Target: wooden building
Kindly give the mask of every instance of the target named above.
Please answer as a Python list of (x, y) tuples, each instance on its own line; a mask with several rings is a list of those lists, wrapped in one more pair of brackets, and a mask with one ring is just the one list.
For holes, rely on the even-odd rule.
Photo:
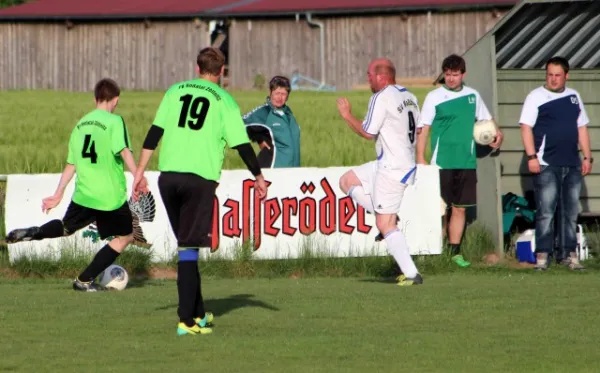
[[(231, 88), (251, 90), (257, 77), (278, 74), (292, 75), (297, 72), (341, 89), (350, 89), (365, 81), (365, 66), (372, 57), (381, 56), (392, 57), (398, 68), (398, 75), (404, 78), (425, 78), (436, 77), (442, 58), (451, 53), (461, 53), (493, 27), (517, 0), (476, 1), (472, 0), (331, 0), (326, 2), (310, 0), (301, 3), (266, 0), (242, 1), (224, 0), (176, 0), (165, 2), (105, 0), (101, 2), (86, 0), (38, 0), (0, 10), (0, 89), (42, 89), (88, 91), (101, 76), (112, 76), (128, 90), (163, 90), (175, 81), (193, 77), (193, 62), (199, 49), (212, 43), (222, 43), (228, 55), (228, 80)], [(224, 34), (215, 40), (211, 26), (217, 23), (225, 24)]]

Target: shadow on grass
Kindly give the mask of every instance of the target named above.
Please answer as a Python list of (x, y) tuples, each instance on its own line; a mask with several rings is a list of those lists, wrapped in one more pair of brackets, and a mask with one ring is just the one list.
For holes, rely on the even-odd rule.
[[(250, 299), (255, 296), (251, 294), (239, 294), (237, 295), (233, 295), (227, 298), (217, 299), (205, 299), (204, 304), (206, 310), (210, 310), (215, 316), (221, 316), (235, 310), (248, 307), (257, 307), (273, 311), (279, 311), (279, 308), (266, 303), (260, 300)], [(178, 307), (178, 304), (171, 304), (157, 308), (156, 311), (170, 310)]]
[(396, 279), (396, 277), (383, 277), (381, 278), (372, 278), (360, 279), (357, 281), (361, 282), (372, 283), (376, 283), (393, 284), (397, 282)]
[[(130, 279), (128, 283), (127, 288), (142, 288), (147, 286), (154, 287), (160, 287), (169, 285), (175, 282), (171, 280), (161, 280), (145, 278), (136, 278), (134, 279)], [(175, 287), (175, 285), (171, 286)]]

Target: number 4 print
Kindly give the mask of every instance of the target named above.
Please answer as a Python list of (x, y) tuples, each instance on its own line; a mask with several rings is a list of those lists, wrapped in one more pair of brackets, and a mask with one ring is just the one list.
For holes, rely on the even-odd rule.
[(85, 135), (84, 143), (82, 151), (82, 158), (90, 158), (92, 164), (96, 164), (97, 162), (97, 154), (95, 150), (95, 141), (91, 141), (91, 136), (92, 135), (89, 134)]

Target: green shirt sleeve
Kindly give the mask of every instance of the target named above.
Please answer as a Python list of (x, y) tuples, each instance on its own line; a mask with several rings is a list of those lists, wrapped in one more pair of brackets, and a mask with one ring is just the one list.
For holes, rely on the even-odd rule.
[(67, 163), (73, 165), (75, 164), (74, 145), (74, 138), (73, 133), (72, 131), (69, 141), (67, 159)]
[(115, 126), (112, 126), (111, 143), (112, 152), (115, 154), (119, 154), (123, 149), (128, 148), (131, 150), (130, 144), (130, 140), (126, 125), (122, 117), (118, 116), (116, 120)]
[(164, 129), (168, 121), (169, 116), (170, 96), (170, 90), (165, 93), (157, 111), (153, 123), (154, 125)]
[(242, 144), (250, 142), (246, 131), (246, 127), (241, 115), (239, 107), (233, 99), (230, 98), (224, 101), (223, 113), (222, 117), (224, 128), (224, 138), (228, 146), (232, 148)]

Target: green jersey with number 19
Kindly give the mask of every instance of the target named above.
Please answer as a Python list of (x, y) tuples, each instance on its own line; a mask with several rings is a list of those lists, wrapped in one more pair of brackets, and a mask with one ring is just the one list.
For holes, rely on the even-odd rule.
[(73, 202), (85, 207), (105, 211), (116, 210), (124, 204), (127, 199), (127, 189), (124, 171), (124, 162), (119, 153), (125, 148), (131, 149), (129, 135), (122, 117), (97, 108), (83, 117), (77, 124), (73, 130), (70, 137), (67, 163), (74, 165), (76, 170), (75, 190), (72, 198)]
[(196, 79), (178, 83), (170, 87), (165, 94), (156, 114), (153, 124), (164, 130), (159, 157), (159, 171), (164, 172), (194, 173), (208, 180), (218, 181), (221, 174), (225, 146), (234, 147), (249, 141), (239, 107), (230, 94), (214, 83), (203, 79)]

